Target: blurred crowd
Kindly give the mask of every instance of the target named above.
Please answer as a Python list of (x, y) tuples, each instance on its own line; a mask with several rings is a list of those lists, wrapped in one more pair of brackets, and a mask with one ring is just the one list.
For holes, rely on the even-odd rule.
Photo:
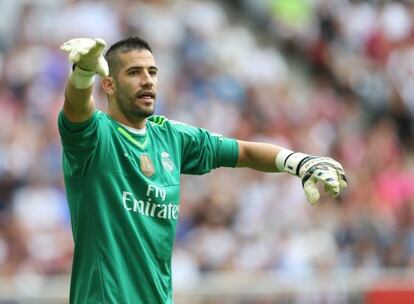
[[(69, 273), (73, 249), (70, 220), (64, 191), (61, 167), (61, 149), (56, 122), (63, 100), (65, 81), (71, 66), (58, 46), (67, 39), (82, 36), (103, 38), (110, 44), (126, 36), (139, 35), (148, 40), (154, 51), (160, 71), (156, 113), (238, 139), (273, 143), (310, 154), (332, 156), (342, 163), (348, 175), (350, 185), (341, 197), (333, 200), (323, 194), (319, 205), (312, 207), (306, 202), (299, 179), (285, 174), (265, 174), (245, 169), (220, 169), (204, 176), (184, 176), (182, 182), (180, 217), (175, 246), (173, 271), (177, 289), (195, 283), (204, 272), (225, 270), (278, 271), (291, 278), (307, 278), (321, 271), (350, 270), (361, 267), (377, 271), (384, 267), (414, 267), (414, 5), (409, 1), (303, 0), (266, 0), (198, 1), (194, 0), (100, 1), (51, 0), (37, 1), (0, 1), (0, 138), (0, 276), (15, 276), (23, 273), (40, 274)], [(106, 109), (106, 97), (97, 84), (94, 95), (100, 109)]]

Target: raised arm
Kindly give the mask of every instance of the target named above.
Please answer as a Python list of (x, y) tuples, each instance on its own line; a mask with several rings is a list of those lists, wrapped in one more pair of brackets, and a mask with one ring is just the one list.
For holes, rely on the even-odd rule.
[(61, 46), (61, 50), (68, 53), (69, 61), (74, 64), (74, 68), (71, 72), (69, 78), (65, 91), (65, 99), (63, 109), (65, 115), (71, 122), (82, 122), (91, 117), (95, 109), (95, 104), (92, 95), (92, 91), (96, 73), (103, 77), (108, 76), (108, 65), (103, 56), (103, 51), (106, 45), (104, 40), (99, 38), (95, 39), (83, 38), (75, 38), (66, 42)]
[(301, 178), (306, 197), (312, 204), (316, 203), (320, 196), (317, 186), (317, 182), (321, 182), (324, 186), (325, 191), (330, 193), (334, 197), (338, 196), (341, 190), (347, 186), (347, 180), (341, 164), (329, 157), (323, 157), (313, 156), (302, 153), (294, 152), (276, 145), (252, 142), (238, 141), (239, 149), (239, 153), (237, 167), (246, 167), (265, 172), (286, 172)]

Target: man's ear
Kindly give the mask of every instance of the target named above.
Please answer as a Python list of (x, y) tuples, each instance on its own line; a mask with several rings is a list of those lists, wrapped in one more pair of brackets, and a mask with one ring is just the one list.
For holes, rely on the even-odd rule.
[(110, 76), (109, 76), (101, 79), (101, 84), (104, 91), (107, 95), (113, 95), (115, 90), (115, 83), (114, 79)]

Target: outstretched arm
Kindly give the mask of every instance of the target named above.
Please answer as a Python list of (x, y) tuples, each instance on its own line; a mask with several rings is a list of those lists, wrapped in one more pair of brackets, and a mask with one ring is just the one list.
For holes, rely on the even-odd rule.
[(95, 75), (98, 74), (102, 77), (108, 76), (108, 66), (103, 56), (103, 51), (105, 47), (105, 41), (101, 39), (75, 38), (66, 42), (61, 46), (61, 50), (68, 53), (69, 61), (74, 63), (75, 68), (71, 71), (65, 91), (65, 100), (63, 108), (63, 112), (68, 119), (73, 122), (82, 122), (91, 117), (95, 109), (95, 104), (92, 95), (92, 91)]
[(238, 140), (239, 152), (237, 167), (245, 167), (254, 169), (259, 171), (266, 172), (279, 172), (275, 164), (276, 156), (281, 149), (282, 151), (282, 147), (270, 144), (263, 143), (242, 141)]
[(313, 156), (302, 153), (294, 152), (279, 146), (268, 144), (242, 141), (238, 141), (239, 149), (239, 153), (237, 167), (246, 167), (265, 172), (286, 172), (301, 178), (306, 197), (313, 205), (319, 199), (320, 195), (316, 183), (321, 182), (324, 186), (325, 191), (330, 193), (334, 197), (338, 196), (341, 190), (347, 186), (347, 180), (343, 169), (340, 163), (328, 157), (323, 157)]

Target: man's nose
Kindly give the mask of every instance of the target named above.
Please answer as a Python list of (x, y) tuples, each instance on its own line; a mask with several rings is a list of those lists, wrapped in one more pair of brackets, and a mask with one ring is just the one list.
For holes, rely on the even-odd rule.
[(148, 87), (152, 87), (154, 83), (153, 79), (149, 73), (147, 72), (149, 71), (144, 71), (143, 73), (142, 82), (142, 86)]

